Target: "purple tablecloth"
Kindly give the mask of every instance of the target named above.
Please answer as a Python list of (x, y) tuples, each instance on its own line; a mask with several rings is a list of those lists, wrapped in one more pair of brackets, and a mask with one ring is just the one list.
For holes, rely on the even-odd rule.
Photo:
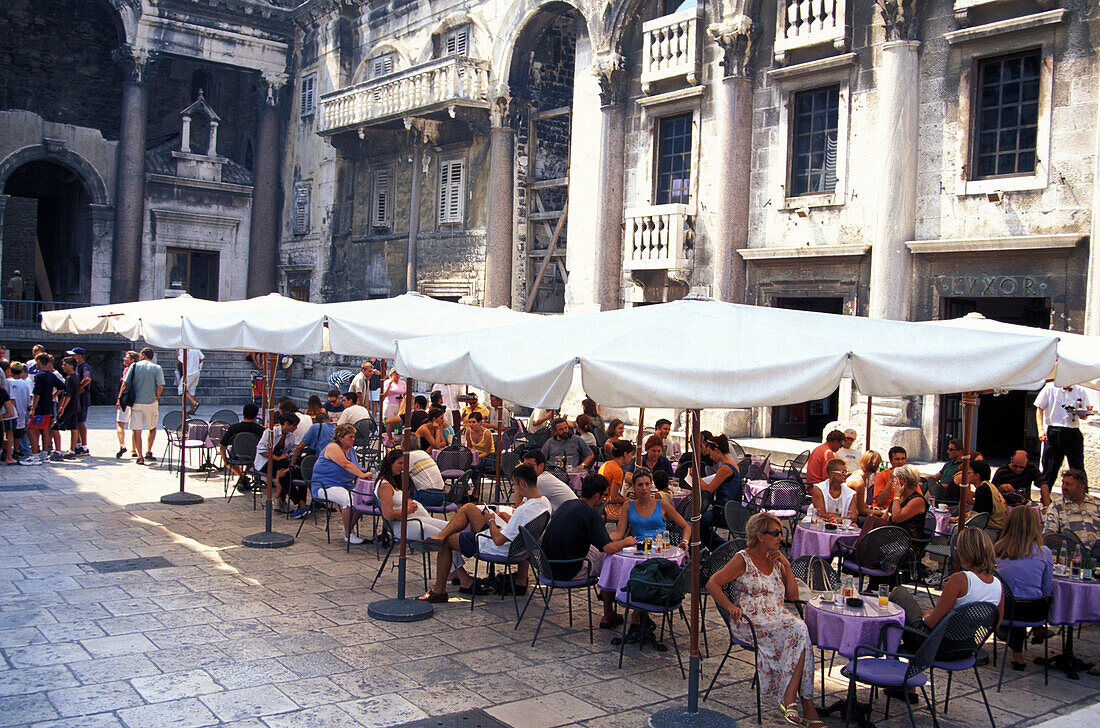
[(834, 531), (824, 531), (822, 525), (813, 526), (803, 523), (799, 523), (792, 538), (791, 555), (792, 560), (807, 555), (815, 555), (825, 558), (832, 558), (834, 546), (839, 540), (851, 545), (858, 539), (860, 532), (856, 529), (846, 531), (839, 528)]
[(664, 554), (633, 554), (621, 552), (608, 555), (603, 559), (600, 577), (598, 583), (598, 589), (606, 591), (616, 591), (625, 588), (631, 572), (635, 565), (643, 562), (647, 559), (655, 557), (667, 558), (682, 566), (684, 562), (685, 554), (682, 548), (672, 547)]
[(743, 485), (743, 498), (746, 503), (754, 499), (760, 493), (769, 487), (770, 483), (766, 480), (746, 480)]
[(1055, 577), (1053, 581), (1052, 600), (1049, 615), (1049, 623), (1056, 625), (1071, 625), (1083, 622), (1100, 622), (1100, 582), (1079, 582)]
[[(878, 607), (877, 597), (864, 597), (865, 606), (856, 609), (845, 607), (838, 592), (836, 605), (822, 604), (819, 596), (808, 602), (805, 609), (805, 619), (812, 643), (822, 649), (835, 650), (845, 657), (852, 658), (857, 645), (879, 646), (880, 634), (884, 626), (889, 623), (904, 625), (904, 612), (898, 605), (891, 603), (885, 608)], [(901, 631), (891, 631), (885, 649), (895, 652), (900, 641)]]
[(945, 510), (941, 512), (933, 510), (927, 512), (926, 520), (934, 529), (936, 534), (941, 535), (948, 535), (951, 525), (950, 520), (952, 516), (949, 510)]

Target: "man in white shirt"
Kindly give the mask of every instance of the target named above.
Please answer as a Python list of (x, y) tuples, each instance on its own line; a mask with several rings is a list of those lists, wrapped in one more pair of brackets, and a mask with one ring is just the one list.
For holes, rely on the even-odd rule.
[(177, 393), (183, 396), (186, 402), (189, 413), (195, 412), (200, 404), (195, 397), (203, 363), (205, 357), (202, 351), (197, 349), (186, 349), (186, 363), (183, 348), (177, 350), (177, 361), (181, 367), (177, 389)]
[(523, 463), (532, 466), (537, 474), (537, 485), (540, 493), (548, 499), (551, 505), (551, 514), (564, 503), (577, 497), (571, 486), (563, 482), (553, 474), (545, 472), (546, 458), (540, 449), (532, 448), (523, 453)]
[(409, 475), (415, 489), (415, 499), (425, 506), (442, 506), (445, 502), (445, 484), (438, 466), (428, 453), (422, 450), (410, 450), (409, 455)]
[[(275, 509), (280, 512), (287, 512), (286, 495), (291, 488), (291, 467), (290, 456), (298, 443), (296, 431), (299, 421), (298, 415), (290, 413), (279, 416), (277, 428), (265, 430), (258, 443), (253, 465), (255, 471), (266, 478), (269, 456), (273, 464)], [(300, 487), (290, 494), (292, 499), (301, 511), (305, 510), (306, 487)], [(296, 517), (300, 517), (295, 510)]]
[[(497, 513), (485, 507), (471, 503), (465, 504), (452, 517), (445, 528), (427, 540), (440, 542), (442, 546), (438, 557), (435, 586), (420, 598), (433, 603), (443, 603), (448, 601), (446, 586), (452, 562), (452, 552), (458, 550), (465, 556), (474, 556), (479, 554), (504, 556), (508, 554), (513, 540), (521, 537), (518, 527), (527, 525), (541, 514), (550, 512), (549, 500), (540, 494), (537, 483), (538, 477), (533, 467), (524, 464), (517, 467), (511, 475), (522, 502), (511, 514), (505, 512)], [(516, 568), (516, 595), (526, 592), (527, 561)], [(478, 589), (476, 583), (470, 588)]]
[(348, 392), (343, 395), (344, 410), (340, 414), (337, 420), (337, 426), (344, 424), (354, 424), (361, 420), (370, 418), (370, 415), (366, 408), (361, 405), (357, 404), (357, 395), (353, 392)]
[(849, 428), (844, 431), (844, 437), (841, 448), (835, 452), (835, 457), (842, 459), (844, 461), (848, 471), (852, 473), (859, 471), (859, 461), (861, 454), (858, 450), (852, 447), (857, 437), (857, 432), (853, 429)]
[(1046, 382), (1035, 401), (1037, 427), (1040, 439), (1044, 444), (1041, 460), (1041, 473), (1036, 482), (1047, 485), (1048, 489), (1056, 482), (1063, 460), (1067, 460), (1071, 469), (1084, 470), (1083, 438), (1080, 428), (1080, 420), (1089, 417), (1093, 408), (1086, 390), (1082, 386), (1057, 387), (1051, 382)]
[(364, 407), (371, 401), (369, 387), (371, 378), (373, 375), (373, 365), (368, 360), (361, 363), (361, 371), (350, 381), (349, 390), (356, 395), (357, 399), (356, 403)]

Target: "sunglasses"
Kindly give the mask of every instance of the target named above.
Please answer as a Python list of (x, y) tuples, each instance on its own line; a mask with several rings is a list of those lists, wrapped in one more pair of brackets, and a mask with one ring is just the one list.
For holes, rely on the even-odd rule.
[(775, 537), (779, 537), (783, 534), (781, 530), (775, 529), (777, 530), (772, 530), (764, 531), (761, 533)]

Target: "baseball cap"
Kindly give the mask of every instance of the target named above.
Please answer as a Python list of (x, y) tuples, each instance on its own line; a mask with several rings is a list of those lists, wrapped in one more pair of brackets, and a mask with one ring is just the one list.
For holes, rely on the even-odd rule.
[(77, 346), (72, 349), (67, 351), (66, 354), (71, 355), (76, 355), (85, 356), (86, 353), (84, 348)]

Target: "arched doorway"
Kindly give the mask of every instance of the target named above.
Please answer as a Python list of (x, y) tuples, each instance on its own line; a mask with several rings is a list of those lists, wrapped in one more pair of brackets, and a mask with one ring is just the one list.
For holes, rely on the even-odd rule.
[[(24, 284), (24, 299), (30, 301), (88, 303), (91, 297), (93, 222), (91, 204), (95, 201), (79, 173), (63, 163), (48, 159), (38, 159), (21, 165), (8, 176), (2, 191), (8, 197), (3, 213), (3, 246), (0, 258), (0, 277), (6, 297), (8, 284), (17, 269), (21, 272)], [(32, 319), (36, 313), (35, 306), (27, 305), (19, 313)]]

